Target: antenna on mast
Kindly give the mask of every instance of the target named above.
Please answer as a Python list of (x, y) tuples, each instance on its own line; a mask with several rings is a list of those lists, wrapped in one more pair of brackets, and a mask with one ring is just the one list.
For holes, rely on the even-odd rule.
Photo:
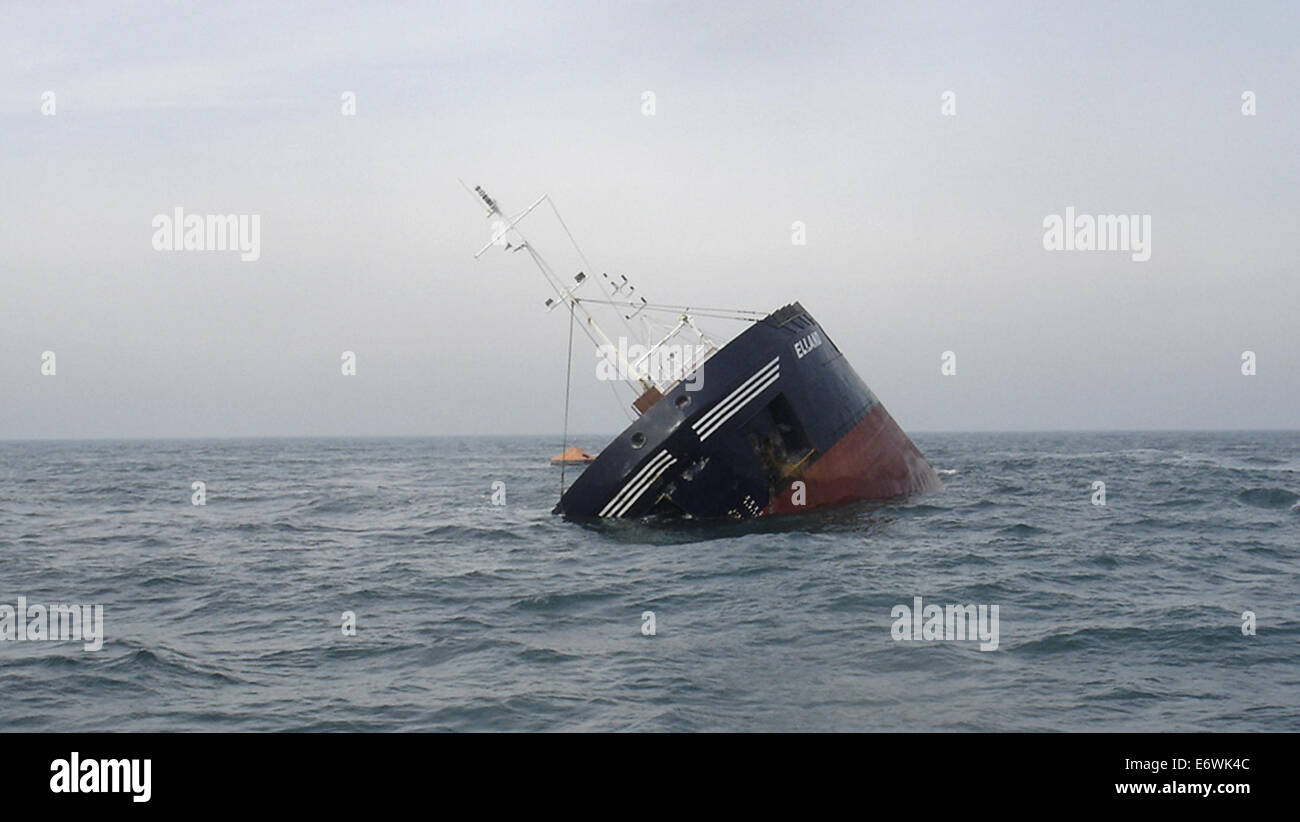
[(487, 216), (490, 217), (494, 214), (500, 215), (499, 209), (495, 201), (486, 192), (481, 186), (476, 186), (471, 190), (469, 186), (465, 183), (463, 179), (458, 178), (458, 180), (466, 191), (480, 201), (487, 209)]
[(479, 196), (487, 207), (489, 214), (499, 213), (496, 202), (485, 192), (481, 186), (476, 186), (475, 191)]

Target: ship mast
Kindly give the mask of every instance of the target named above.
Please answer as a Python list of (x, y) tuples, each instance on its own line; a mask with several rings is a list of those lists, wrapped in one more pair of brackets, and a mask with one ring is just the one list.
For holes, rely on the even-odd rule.
[[(493, 221), (493, 237), (474, 256), (476, 260), (493, 247), (499, 247), (508, 252), (526, 251), (557, 296), (545, 300), (548, 311), (566, 303), (581, 321), (582, 327), (594, 344), (615, 357), (619, 375), (639, 394), (655, 387), (649, 376), (644, 356), (634, 363), (627, 359), (627, 344), (620, 346), (602, 328), (577, 293), (591, 278), (583, 270), (574, 275), (572, 283), (558, 275), (552, 267), (521, 231), (519, 223), (545, 203), (550, 207), (584, 262), (591, 268), (548, 195), (544, 195), (514, 217), (507, 217), (498, 204), (481, 186), (475, 186), (473, 192), (486, 209), (488, 219)], [(647, 304), (643, 297), (639, 302), (629, 298), (635, 289), (623, 275), (617, 282), (602, 274), (608, 299), (596, 301), (604, 304), (621, 303), (632, 313), (622, 316), (629, 335), (634, 334), (629, 321)]]
[[(624, 274), (614, 278), (603, 272), (597, 277), (587, 275), (593, 269), (548, 194), (542, 196), (518, 214), (508, 218), (496, 200), (480, 186), (464, 187), (485, 207), (487, 218), (492, 221), (492, 237), (474, 256), (476, 260), (494, 246), (509, 252), (526, 251), (556, 295), (545, 300), (548, 311), (566, 304), (574, 318), (580, 320), (584, 332), (603, 355), (612, 359), (620, 379), (634, 389), (638, 398), (634, 406), (640, 412), (673, 385), (694, 372), (721, 346), (695, 325), (694, 315), (753, 322), (765, 316), (762, 312), (710, 309), (693, 312), (688, 306), (667, 306), (652, 304), (636, 293), (636, 288)], [(586, 268), (571, 278), (561, 277), (521, 231), (520, 222), (544, 205), (548, 206)], [(607, 334), (590, 311), (588, 305), (613, 306), (627, 334), (617, 343)], [(648, 317), (641, 317), (647, 333), (638, 333), (631, 324), (642, 312), (668, 311), (676, 315), (675, 322), (667, 333), (659, 337)], [(593, 279), (598, 280), (602, 296), (590, 299), (579, 296), (578, 292)], [(667, 343), (680, 335), (693, 337), (696, 344), (666, 348)], [(632, 359), (630, 340), (640, 349)], [(666, 361), (670, 375), (661, 374)]]

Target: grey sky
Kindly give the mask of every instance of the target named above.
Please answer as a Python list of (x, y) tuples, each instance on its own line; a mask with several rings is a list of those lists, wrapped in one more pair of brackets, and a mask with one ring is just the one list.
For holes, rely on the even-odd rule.
[[(653, 300), (769, 310), (796, 299), (809, 308), (906, 430), (1296, 427), (1300, 400), (1298, 261), (1300, 12), (1294, 4), (1080, 4), (1052, 9), (976, 4), (420, 4), (228, 4), (12, 4), (0, 29), (0, 437), (551, 433), (560, 427), (566, 320), (541, 308), (546, 288), (519, 255), (471, 259), (489, 228), (456, 179), (480, 184), (513, 209), (549, 191), (597, 268), (630, 275)], [(153, 251), (151, 219), (180, 205), (188, 212), (261, 214), (261, 260), (242, 264), (235, 253)], [(1120, 252), (1045, 252), (1042, 219), (1070, 206), (1085, 214), (1151, 214), (1152, 259), (1141, 264)], [(627, 422), (583, 345), (575, 353), (574, 430), (615, 431)], [(357, 352), (358, 375), (340, 375), (341, 351)], [(942, 351), (957, 352), (957, 376), (940, 375)], [(1257, 352), (1258, 375), (1241, 375), (1242, 351)], [(44, 350), (57, 353), (57, 376), (40, 375)], [(340, 114), (342, 92), (356, 92), (357, 116)], [(793, 221), (807, 223), (807, 246), (791, 245)], [(1255, 92), (1258, 115), (1243, 117), (1241, 94)], [(941, 115), (941, 94), (955, 92), (957, 116)], [(57, 114), (42, 116), (42, 92), (56, 92)], [(655, 92), (656, 115), (642, 115), (642, 92)]]

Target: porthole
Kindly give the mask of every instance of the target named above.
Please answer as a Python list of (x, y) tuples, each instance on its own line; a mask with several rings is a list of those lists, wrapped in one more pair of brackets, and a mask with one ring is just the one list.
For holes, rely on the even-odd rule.
[(690, 396), (686, 394), (682, 394), (674, 401), (677, 408), (681, 409), (686, 407), (690, 404), (691, 400)]
[(638, 432), (632, 435), (631, 440), (631, 444), (634, 449), (638, 449), (644, 446), (646, 441), (646, 437), (644, 433)]

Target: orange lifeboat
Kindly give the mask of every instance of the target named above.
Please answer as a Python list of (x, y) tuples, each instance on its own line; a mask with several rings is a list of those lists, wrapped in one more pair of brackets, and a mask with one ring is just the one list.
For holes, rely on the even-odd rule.
[(595, 457), (576, 446), (572, 446), (561, 454), (550, 459), (551, 465), (583, 465), (591, 463)]

